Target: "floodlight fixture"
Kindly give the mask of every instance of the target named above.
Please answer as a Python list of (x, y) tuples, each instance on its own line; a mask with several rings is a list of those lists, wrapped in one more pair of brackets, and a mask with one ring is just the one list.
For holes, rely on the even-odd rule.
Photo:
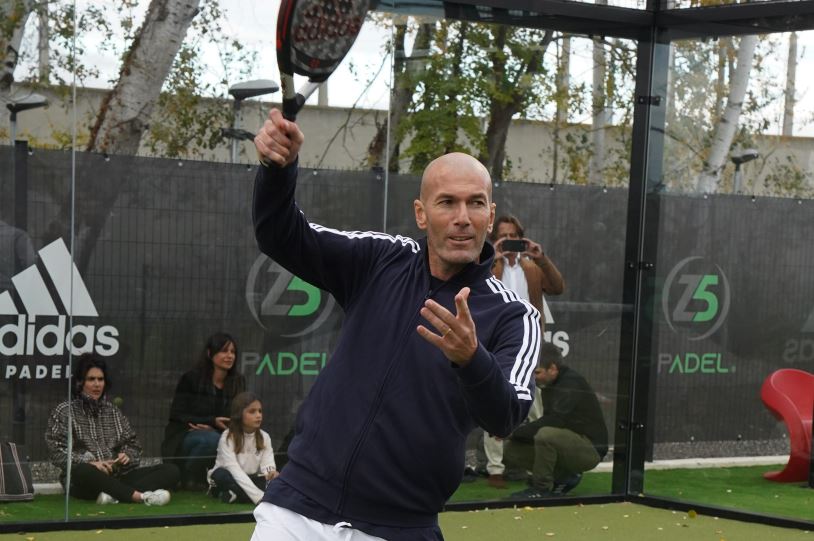
[(239, 139), (245, 139), (247, 138), (235, 135), (239, 129), (239, 122), (241, 105), (242, 101), (246, 99), (276, 92), (280, 89), (280, 85), (276, 82), (268, 79), (258, 79), (237, 83), (231, 86), (228, 90), (229, 94), (234, 98), (233, 105), (233, 124), (230, 132), (226, 132), (229, 128), (222, 129), (222, 135), (231, 138), (231, 151), (230, 155), (232, 164), (236, 161), (237, 153), (237, 143)]
[(740, 193), (742, 189), (743, 179), (743, 174), (740, 168), (742, 164), (747, 163), (756, 159), (760, 156), (759, 151), (753, 148), (741, 149), (735, 151), (731, 154), (730, 159), (735, 165), (735, 171), (733, 181), (733, 193)]
[(31, 92), (18, 93), (10, 97), (6, 107), (10, 112), (10, 135), (12, 147), (14, 145), (16, 137), (16, 127), (17, 113), (28, 110), (39, 108), (47, 107), (49, 103), (48, 99), (40, 94)]

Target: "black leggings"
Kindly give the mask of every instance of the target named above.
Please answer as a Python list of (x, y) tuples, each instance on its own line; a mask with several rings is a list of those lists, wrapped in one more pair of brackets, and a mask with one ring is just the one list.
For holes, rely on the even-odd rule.
[[(231, 473), (226, 468), (218, 468), (212, 472), (211, 477), (215, 484), (216, 488), (215, 493), (218, 494), (223, 491), (230, 490), (236, 494), (238, 502), (245, 503), (252, 503), (252, 501), (245, 492), (235, 480)], [(265, 490), (267, 481), (264, 476), (254, 475), (248, 475), (252, 482), (261, 490)]]
[(72, 466), (72, 476), (70, 494), (78, 498), (88, 500), (95, 500), (100, 492), (104, 492), (121, 502), (132, 502), (133, 491), (145, 492), (160, 489), (174, 489), (180, 478), (179, 469), (173, 464), (163, 464), (133, 469), (120, 476), (114, 477), (101, 471), (91, 464), (81, 463)]

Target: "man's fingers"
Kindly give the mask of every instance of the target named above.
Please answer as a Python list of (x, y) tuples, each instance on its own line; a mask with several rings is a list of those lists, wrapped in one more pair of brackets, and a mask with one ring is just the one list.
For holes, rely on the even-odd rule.
[(440, 348), (443, 343), (443, 337), (440, 336), (434, 333), (422, 325), (418, 325), (417, 330), (418, 334), (427, 341), (436, 346)]
[(276, 109), (272, 109), (268, 117), (254, 139), (255, 145), (261, 160), (265, 162), (271, 162), (284, 166), (292, 161), (296, 155), (303, 141), (304, 137), (296, 124), (283, 118), (282, 113)]
[(470, 311), (468, 307), (468, 298), (471, 291), (469, 287), (463, 287), (458, 293), (455, 297), (455, 301), (458, 317), (466, 319), (471, 320), (471, 316)]
[[(451, 327), (450, 323), (444, 320), (440, 314), (432, 310), (429, 306), (425, 305), (420, 312), (423, 317), (434, 327), (441, 336), (445, 335)], [(438, 305), (435, 305), (445, 311), (451, 317), (452, 317), (450, 313)]]

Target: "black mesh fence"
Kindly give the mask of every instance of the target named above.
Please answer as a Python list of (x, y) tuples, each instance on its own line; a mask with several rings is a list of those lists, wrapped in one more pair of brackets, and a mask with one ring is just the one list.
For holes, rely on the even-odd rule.
[[(39, 150), (24, 159), (24, 182), (15, 182), (14, 175), (0, 175), (0, 239), (23, 235), (38, 258), (16, 261), (17, 246), (3, 243), (0, 294), (0, 432), (5, 439), (24, 439), (36, 461), (47, 458), (42, 436), (50, 409), (66, 398), (66, 339), (78, 349), (92, 347), (109, 360), (114, 384), (112, 391), (139, 434), (147, 455), (157, 456), (173, 392), (180, 375), (195, 364), (208, 334), (223, 329), (237, 337), (239, 366), (264, 403), (265, 426), (278, 446), (292, 425), (295, 411), (329, 357), (341, 325), (342, 313), (329, 296), (300, 282), (257, 251), (251, 224), (251, 202), (254, 171), (238, 165), (77, 154), (76, 198), (71, 198), (71, 153)], [(656, 304), (645, 309), (654, 331), (655, 442), (779, 438), (783, 432), (760, 404), (759, 385), (772, 370), (786, 366), (814, 370), (814, 242), (814, 210), (810, 201), (718, 196), (707, 198), (661, 196)], [(514, 213), (525, 223), (527, 236), (541, 243), (566, 278), (566, 293), (548, 299), (547, 338), (567, 350), (567, 362), (586, 375), (601, 396), (610, 428), (615, 414), (627, 201), (626, 190), (507, 182), (494, 189), (499, 214)], [(302, 171), (296, 198), (311, 221), (346, 230), (383, 229), (392, 234), (418, 235), (412, 211), (419, 179), (391, 174), (386, 187), (382, 172)], [(43, 248), (74, 250), (74, 265), (98, 314), (69, 317), (59, 294), (59, 277), (43, 261)], [(11, 278), (33, 266), (42, 278), (42, 292), (33, 286), (19, 287)], [(56, 313), (31, 317), (29, 302), (48, 302), (51, 297)], [(0, 150), (0, 171), (11, 171), (11, 152)]]

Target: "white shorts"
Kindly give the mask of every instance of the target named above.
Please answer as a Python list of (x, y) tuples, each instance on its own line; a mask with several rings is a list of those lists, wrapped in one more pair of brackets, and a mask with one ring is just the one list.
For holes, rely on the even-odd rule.
[(341, 522), (334, 525), (326, 524), (310, 519), (287, 509), (267, 502), (262, 502), (255, 508), (254, 515), (257, 524), (250, 541), (386, 541), (381, 538), (372, 536), (355, 529), (347, 522)]

